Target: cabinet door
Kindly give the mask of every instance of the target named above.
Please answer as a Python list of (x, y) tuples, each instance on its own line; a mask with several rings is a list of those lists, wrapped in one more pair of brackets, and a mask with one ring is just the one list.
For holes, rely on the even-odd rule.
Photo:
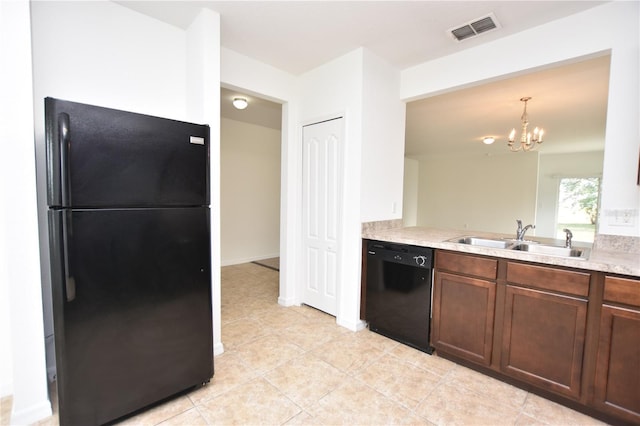
[(630, 422), (640, 424), (640, 311), (603, 305), (602, 310), (595, 383), (595, 405), (600, 409), (618, 416)]
[(580, 390), (587, 307), (587, 300), (507, 285), (506, 294), (501, 357), (501, 370), (506, 374), (562, 395), (577, 399), (580, 395)]
[(493, 336), (494, 317), (496, 293), (496, 284), (493, 282), (436, 271), (434, 287), (434, 298), (432, 332), (432, 345), (437, 349), (486, 366), (490, 365)]

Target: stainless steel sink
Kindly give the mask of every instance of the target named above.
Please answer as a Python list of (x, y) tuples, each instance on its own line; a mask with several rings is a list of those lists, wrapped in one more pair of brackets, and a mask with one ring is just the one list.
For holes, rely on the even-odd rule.
[(447, 241), (475, 246), (521, 251), (536, 254), (552, 256), (563, 257), (578, 259), (586, 259), (589, 254), (589, 249), (583, 248), (569, 248), (562, 246), (551, 245), (529, 240), (520, 241), (513, 239), (486, 238), (475, 236), (468, 236), (464, 237), (458, 237)]
[(499, 248), (503, 249), (507, 248), (513, 244), (513, 241), (506, 240), (500, 239), (493, 239), (478, 237), (463, 237), (450, 240), (452, 242), (463, 244), (486, 247), (491, 248)]
[(541, 244), (519, 244), (511, 248), (514, 250), (525, 251), (534, 254), (538, 254), (554, 256), (566, 257), (582, 259), (586, 259), (588, 253), (588, 249), (576, 248), (571, 248)]

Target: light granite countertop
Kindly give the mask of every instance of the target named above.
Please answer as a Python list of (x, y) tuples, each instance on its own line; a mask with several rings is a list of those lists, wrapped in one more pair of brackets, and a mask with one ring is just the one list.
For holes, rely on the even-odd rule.
[[(575, 268), (640, 277), (640, 254), (620, 251), (604, 250), (578, 243), (573, 246), (577, 248), (590, 248), (590, 253), (586, 259), (570, 258), (529, 253), (516, 250), (483, 247), (457, 243), (448, 241), (452, 239), (468, 236), (475, 236), (487, 238), (513, 238), (513, 235), (479, 232), (420, 227), (400, 227), (381, 229), (373, 227), (363, 227), (362, 238), (396, 243), (400, 243), (490, 256), (534, 262), (545, 264)], [(563, 245), (564, 241), (545, 238), (532, 237), (531, 240), (547, 244)]]

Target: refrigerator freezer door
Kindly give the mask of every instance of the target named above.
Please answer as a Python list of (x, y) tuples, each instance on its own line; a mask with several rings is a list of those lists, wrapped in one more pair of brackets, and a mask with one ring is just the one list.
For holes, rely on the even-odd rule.
[[(59, 247), (52, 247), (52, 281), (60, 421), (62, 425), (82, 425), (103, 424), (181, 391), (209, 380), (213, 374), (209, 221), (209, 211), (207, 207), (185, 208), (105, 210), (50, 210), (51, 242)], [(70, 299), (66, 295), (69, 278), (75, 282), (75, 296)], [(67, 254), (60, 246), (66, 237)]]
[(47, 159), (47, 181), (48, 203), (50, 207), (96, 208), (107, 207), (177, 206), (197, 206), (209, 204), (209, 128), (206, 126), (49, 98), (45, 98)]

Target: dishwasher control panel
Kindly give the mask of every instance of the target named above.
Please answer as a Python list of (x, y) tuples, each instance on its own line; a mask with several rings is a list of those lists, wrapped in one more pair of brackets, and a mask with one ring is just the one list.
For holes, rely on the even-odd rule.
[(368, 256), (374, 256), (382, 260), (406, 265), (415, 266), (422, 268), (433, 268), (433, 249), (429, 248), (416, 246), (370, 241), (367, 247)]

